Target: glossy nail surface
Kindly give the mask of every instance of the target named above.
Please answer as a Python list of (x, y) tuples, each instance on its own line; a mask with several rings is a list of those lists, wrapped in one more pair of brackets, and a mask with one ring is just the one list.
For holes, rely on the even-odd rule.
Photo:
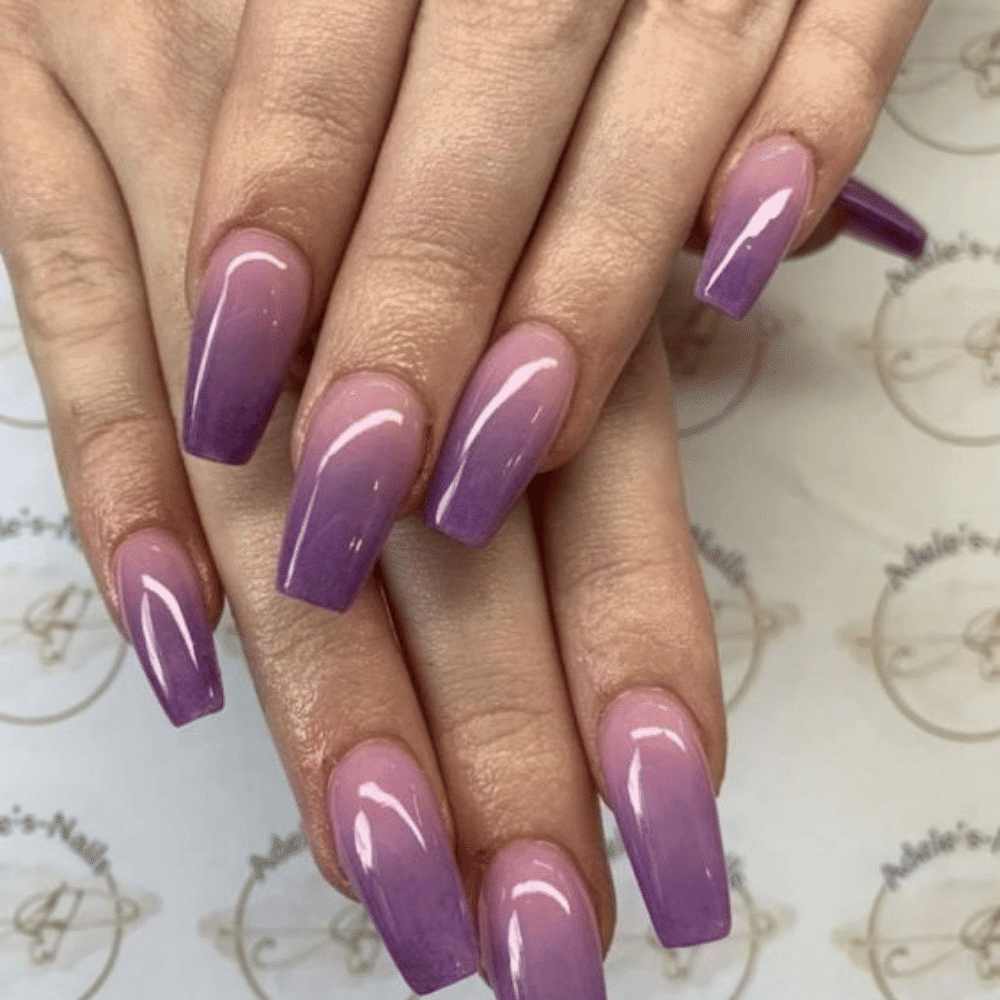
[(172, 536), (159, 529), (145, 529), (132, 534), (121, 543), (114, 556), (114, 571), (123, 619), (131, 641), (155, 694), (171, 722), (178, 727), (221, 709), (224, 703), (221, 679), (212, 635), (196, 570), (186, 552)]
[(481, 889), (479, 909), (483, 966), (498, 1000), (602, 1000), (606, 996), (600, 938), (592, 905), (576, 867), (565, 853), (551, 844), (533, 841), (517, 841), (502, 849), (494, 858)]
[(299, 251), (284, 239), (262, 230), (248, 229), (232, 232), (220, 242), (206, 270), (190, 344), (184, 416), (184, 448), (190, 454), (228, 464), (243, 464), (251, 457), (272, 414), (288, 366), (298, 345), (309, 299), (311, 281), (309, 267)]
[(608, 797), (656, 932), (664, 947), (688, 946), (725, 937), (731, 931), (728, 881), (716, 805), (705, 757), (694, 724), (687, 710), (661, 690), (640, 690), (623, 694), (606, 712), (601, 723), (599, 743)]
[(808, 150), (790, 137), (775, 136), (751, 146), (734, 170), (724, 190), (695, 288), (697, 298), (734, 317), (741, 318), (751, 310), (790, 248), (811, 199), (814, 177), (812, 157)]
[(293, 491), (279, 563), (277, 585), (281, 592), (332, 610), (343, 611), (352, 603), (368, 576), (417, 473), (423, 451), (425, 418), (423, 407), (411, 389), (392, 376), (358, 372), (337, 382), (314, 409)]
[(501, 526), (534, 475), (559, 430), (566, 413), (575, 384), (576, 364), (573, 349), (565, 338), (549, 327), (526, 323), (511, 330), (486, 353), (472, 377), (455, 412), (428, 490), (425, 518), (428, 525), (457, 540), (474, 547), (486, 544)]
[(923, 255), (927, 240), (927, 232), (915, 219), (899, 206), (859, 180), (851, 177), (842, 189), (835, 203), (842, 213), (844, 230), (856, 238), (888, 252), (912, 259), (918, 259)]
[(330, 817), (340, 861), (358, 897), (363, 901), (388, 950), (410, 988), (419, 994), (432, 992), (476, 973), (479, 967), (475, 932), (467, 899), (431, 787), (422, 771), (406, 753), (386, 742), (366, 742), (341, 759), (331, 775), (328, 800)]

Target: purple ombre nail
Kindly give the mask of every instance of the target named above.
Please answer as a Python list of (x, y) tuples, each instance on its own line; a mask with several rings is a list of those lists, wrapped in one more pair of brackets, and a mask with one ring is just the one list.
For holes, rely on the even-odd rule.
[(923, 256), (928, 236), (925, 228), (899, 206), (856, 178), (851, 178), (846, 183), (835, 201), (835, 205), (842, 213), (842, 229), (853, 237), (890, 253), (916, 260)]
[(284, 593), (331, 610), (344, 611), (353, 602), (371, 570), (418, 471), (423, 454), (425, 419), (423, 406), (411, 388), (393, 376), (359, 372), (338, 381), (314, 408), (292, 495), (278, 569), (277, 588)]
[(570, 343), (552, 328), (538, 324), (520, 324), (491, 346), (474, 373), (455, 412), (437, 462), (427, 496), (425, 518), (428, 525), (471, 547), (485, 545), (495, 534), (524, 491), (548, 451), (565, 417), (576, 380), (576, 359)]
[(726, 937), (731, 927), (728, 879), (716, 805), (705, 756), (694, 724), (687, 710), (662, 690), (635, 690), (620, 696), (604, 714), (598, 738), (608, 798), (656, 933), (664, 947), (690, 946)]
[(171, 722), (178, 727), (222, 709), (224, 702), (221, 678), (212, 635), (196, 570), (188, 554), (173, 537), (162, 530), (150, 528), (133, 533), (120, 544), (114, 555), (114, 572), (124, 624), (151, 686)]
[(274, 409), (287, 368), (299, 343), (310, 295), (311, 279), (309, 266), (299, 251), (287, 241), (264, 230), (248, 229), (233, 231), (220, 242), (206, 270), (190, 344), (185, 403), (183, 439), (187, 453), (226, 464), (243, 464), (251, 458)]
[(600, 936), (591, 901), (573, 862), (562, 850), (548, 843), (535, 841), (516, 841), (503, 848), (494, 858), (482, 885), (479, 904), (481, 945), (484, 969), (498, 1000), (603, 1000), (606, 996)]
[(363, 901), (389, 952), (410, 988), (422, 996), (477, 973), (479, 967), (477, 942), (468, 901), (432, 789), (422, 771), (408, 755), (391, 744), (374, 741), (358, 745), (337, 764), (329, 781), (328, 808), (339, 858), (357, 896)]
[(810, 202), (814, 183), (814, 169), (811, 153), (803, 146), (788, 136), (773, 136), (750, 147), (730, 177), (723, 194), (695, 288), (696, 297), (735, 318), (743, 318), (757, 301), (791, 246)]

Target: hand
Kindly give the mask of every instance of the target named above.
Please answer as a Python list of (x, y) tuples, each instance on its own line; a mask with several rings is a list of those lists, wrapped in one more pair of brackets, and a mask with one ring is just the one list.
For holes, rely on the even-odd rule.
[(477, 901), (484, 968), (499, 996), (603, 995), (600, 958), (613, 924), (613, 900), (596, 807), (595, 784), (614, 808), (660, 938), (670, 946), (711, 939), (729, 929), (726, 879), (713, 795), (722, 777), (725, 734), (711, 617), (693, 553), (679, 480), (663, 347), (650, 336), (614, 390), (590, 443), (575, 460), (539, 483), (487, 549), (468, 551), (408, 520), (400, 524), (382, 562), (387, 604), (378, 580), (368, 582), (349, 614), (335, 616), (279, 596), (273, 588), (275, 551), (292, 488), (286, 447), (297, 398), (285, 393), (252, 461), (239, 471), (181, 458), (173, 418), (183, 399), (188, 322), (181, 277), (198, 178), (232, 54), (239, 8), (200, 3), (159, 8), (143, 2), (100, 9), (114, 24), (94, 21), (95, 9), (73, 2), (28, 7), (45, 25), (0, 18), (0, 247), (9, 266), (28, 345), (43, 388), (60, 471), (95, 576), (173, 722), (184, 723), (222, 706), (222, 692), (210, 633), (225, 591), (233, 610), (255, 685), (299, 804), (316, 860), (329, 881), (364, 900), (409, 983), (421, 993), (471, 973), (479, 961), (470, 901)]
[[(291, 437), (296, 482), (279, 565), (278, 586), (286, 593), (338, 611), (350, 605), (398, 514), (422, 503), (429, 525), (473, 546), (488, 542), (536, 471), (557, 467), (578, 452), (649, 318), (676, 251), (702, 212), (693, 242), (709, 234), (698, 294), (734, 316), (746, 313), (789, 248), (804, 243), (837, 197), (840, 223), (902, 254), (920, 256), (924, 233), (893, 206), (849, 179), (928, 0), (428, 0), (370, 0), (366, 3), (250, 0), (244, 11), (234, 64), (211, 140), (192, 235), (187, 293), (196, 313), (188, 370), (184, 442), (190, 454), (237, 464), (253, 454), (290, 360), (303, 340), (316, 347)], [(406, 420), (345, 461), (335, 446), (352, 420), (376, 417), (390, 403), (405, 410)], [(363, 485), (378, 480), (377, 497)]]

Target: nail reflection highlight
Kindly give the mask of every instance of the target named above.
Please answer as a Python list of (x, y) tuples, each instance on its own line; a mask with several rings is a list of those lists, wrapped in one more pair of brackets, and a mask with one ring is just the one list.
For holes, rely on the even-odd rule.
[(596, 919), (584, 884), (569, 856), (551, 843), (518, 840), (501, 850), (493, 860), (482, 886), (480, 898), (480, 932), (484, 967), (498, 1000), (552, 1000), (573, 997), (582, 1000), (602, 1000), (606, 995), (602, 966), (601, 945)]

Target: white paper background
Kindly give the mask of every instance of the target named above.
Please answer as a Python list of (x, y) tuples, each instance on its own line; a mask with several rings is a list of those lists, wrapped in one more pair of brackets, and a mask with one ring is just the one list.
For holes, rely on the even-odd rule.
[[(888, 280), (898, 261), (848, 240), (812, 259), (784, 266), (759, 312), (738, 330), (673, 298), (666, 307), (682, 427), (703, 427), (682, 445), (693, 519), (721, 550), (723, 570), (746, 569), (738, 588), (706, 561), (729, 695), (741, 692), (731, 710), (729, 770), (720, 805), (733, 872), (737, 926), (730, 942), (672, 955), (651, 945), (645, 915), (624, 858), (614, 861), (621, 901), (618, 939), (607, 966), (612, 997), (958, 999), (1000, 994), (999, 740), (966, 738), (1000, 727), (1000, 557), (987, 545), (999, 538), (1000, 415), (1000, 184), (1000, 10), (994, 2), (937, 2), (910, 58), (859, 174), (915, 210), (939, 243), (935, 264), (910, 281)], [(0, 292), (0, 628), (0, 996), (13, 1000), (305, 998), (408, 994), (358, 912), (320, 882), (305, 853), (295, 852), (252, 886), (250, 858), (296, 831), (296, 812), (226, 622), (218, 634), (228, 695), (225, 713), (178, 733), (162, 718), (130, 650), (125, 654), (90, 588), (83, 562), (61, 528), (66, 510), (20, 340), (9, 290)], [(934, 557), (889, 592), (886, 566), (964, 525), (954, 553)], [(928, 856), (887, 890), (884, 865), (901, 865), (904, 841), (917, 852), (935, 829)], [(37, 824), (60, 814), (86, 837), (76, 848)], [(91, 861), (109, 858), (113, 886), (79, 855), (91, 848)], [(488, 994), (476, 981), (447, 991), (454, 998)], [(24, 721), (59, 714), (67, 717), (40, 725)]]

